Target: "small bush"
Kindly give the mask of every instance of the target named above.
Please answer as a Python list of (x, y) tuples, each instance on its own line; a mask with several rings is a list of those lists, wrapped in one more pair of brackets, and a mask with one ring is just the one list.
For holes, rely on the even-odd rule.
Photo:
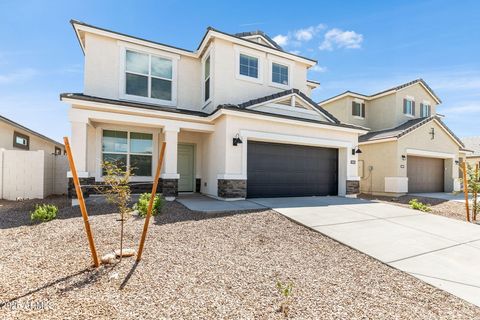
[[(138, 201), (134, 206), (134, 210), (138, 210), (138, 215), (141, 217), (145, 217), (147, 214), (148, 205), (149, 203), (151, 194), (149, 193), (142, 193)], [(152, 211), (152, 216), (155, 216), (159, 214), (164, 203), (163, 199), (156, 195), (154, 199), (154, 201)]]
[(423, 203), (418, 201), (418, 199), (412, 199), (409, 203), (412, 209), (417, 210), (419, 210), (423, 212), (430, 212), (431, 210), (431, 209), (428, 204), (423, 204)]
[(35, 209), (32, 213), (31, 211), (31, 217), (30, 215), (32, 221), (36, 221), (45, 222), (50, 221), (56, 218), (58, 212), (58, 208), (54, 205), (42, 204), (44, 205), (36, 205)]

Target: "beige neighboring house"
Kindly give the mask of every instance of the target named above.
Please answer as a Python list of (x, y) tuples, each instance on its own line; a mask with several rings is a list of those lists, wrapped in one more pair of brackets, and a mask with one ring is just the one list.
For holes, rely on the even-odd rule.
[(424, 80), (418, 79), (372, 95), (366, 95), (348, 91), (319, 103), (320, 106), (332, 114), (342, 122), (367, 127), (370, 131), (359, 138), (359, 149), (358, 174), (361, 178), (361, 192), (382, 195), (400, 196), (407, 193), (450, 192), (459, 190), (459, 161), (465, 158), (467, 150), (460, 139), (446, 126), (436, 111), (441, 101)]
[(166, 198), (171, 201), (180, 193), (199, 192), (219, 199), (232, 200), (256, 197), (331, 195), (350, 195), (358, 193), (357, 155), (350, 151), (358, 145), (358, 136), (368, 132), (362, 126), (341, 123), (338, 119), (311, 100), (311, 91), (320, 85), (307, 79), (307, 70), (317, 62), (285, 51), (267, 35), (260, 31), (231, 34), (208, 27), (196, 50), (188, 50), (112, 31), (76, 21), (71, 21), (85, 58), (84, 65), (84, 89), (82, 93), (61, 93), (61, 100), (70, 105), (69, 115), (72, 129), (72, 146), (77, 168), (84, 184), (102, 183), (102, 161), (115, 161), (134, 170), (135, 191), (150, 190), (161, 144), (166, 141), (166, 154), (161, 176), (160, 188)]
[(65, 176), (67, 171), (67, 163), (64, 153), (65, 150), (64, 145), (41, 134), (25, 127), (0, 115), (0, 199), (13, 200), (35, 198), (43, 198), (52, 194), (64, 194), (67, 190), (67, 180)]
[(470, 152), (466, 155), (466, 159), (468, 163), (469, 163), (473, 166), (477, 164), (480, 164), (480, 136), (473, 136), (471, 137), (466, 137), (462, 138), (462, 140), (468, 150), (469, 148)]

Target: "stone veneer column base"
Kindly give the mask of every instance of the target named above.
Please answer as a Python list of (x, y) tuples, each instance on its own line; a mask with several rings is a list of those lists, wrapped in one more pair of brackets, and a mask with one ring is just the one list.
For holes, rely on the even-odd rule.
[(360, 181), (354, 180), (347, 180), (346, 183), (346, 195), (349, 196), (355, 195), (360, 193)]
[(246, 198), (246, 186), (247, 180), (227, 179), (218, 179), (218, 187), (217, 191), (218, 193), (218, 197), (226, 199), (231, 199)]
[(178, 179), (162, 179), (162, 189), (163, 197), (168, 201), (173, 201), (178, 195)]

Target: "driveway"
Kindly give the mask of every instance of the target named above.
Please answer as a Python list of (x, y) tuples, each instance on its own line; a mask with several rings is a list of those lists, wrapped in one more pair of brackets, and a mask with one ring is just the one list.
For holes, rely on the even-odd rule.
[(480, 226), (387, 204), (358, 199), (335, 197), (312, 197), (310, 198), (289, 198), (255, 199), (249, 201), (271, 208), (290, 219), (328, 236), (344, 244), (356, 249), (393, 267), (406, 272), (434, 286), (466, 300), (480, 307)]
[[(465, 203), (465, 197), (463, 193), (457, 193), (457, 194), (445, 192), (439, 192), (435, 193), (409, 193), (409, 195), (414, 196), (424, 197), (431, 198), (439, 199), (458, 202)], [(474, 196), (470, 195), (469, 194), (469, 199), (472, 200)]]

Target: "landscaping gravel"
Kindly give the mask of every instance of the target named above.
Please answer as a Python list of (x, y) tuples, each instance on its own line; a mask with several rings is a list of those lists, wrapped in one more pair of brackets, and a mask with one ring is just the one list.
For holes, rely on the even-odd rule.
[[(91, 261), (79, 208), (62, 207), (58, 219), (42, 224), (30, 224), (29, 211), (33, 209), (35, 200), (21, 203), (0, 202), (0, 318), (5, 319), (39, 318), (44, 319), (274, 319), (285, 318), (278, 310), (281, 300), (276, 288), (276, 282), (293, 283), (293, 295), (289, 317), (303, 319), (469, 319), (480, 318), (480, 309), (466, 302), (313, 231), (294, 223), (273, 211), (243, 212), (210, 215), (191, 212), (177, 202), (169, 203), (164, 207), (162, 215), (155, 218), (150, 226), (142, 261), (135, 267), (134, 258), (124, 258), (121, 263), (96, 269), (90, 267)], [(99, 256), (117, 249), (119, 230), (118, 216), (111, 205), (97, 203), (87, 206)], [(126, 247), (137, 249), (144, 219), (133, 217), (125, 223)], [(64, 205), (64, 197), (46, 201)]]

